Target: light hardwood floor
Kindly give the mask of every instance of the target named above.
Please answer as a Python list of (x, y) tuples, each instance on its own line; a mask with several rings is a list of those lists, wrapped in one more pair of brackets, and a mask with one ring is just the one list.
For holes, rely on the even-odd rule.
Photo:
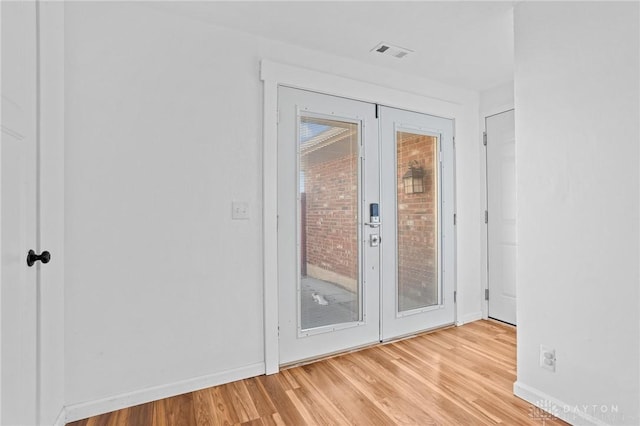
[(261, 376), (161, 400), (71, 423), (72, 426), (123, 425), (139, 426), (152, 425), (163, 426), (176, 425), (195, 426), (233, 424), (268, 425), (377, 425), (400, 424), (423, 425), (477, 425), (492, 424), (519, 425), (558, 425), (566, 423), (546, 415), (512, 394), (512, 386), (515, 379), (515, 328), (492, 321), (479, 321), (459, 327), (450, 328), (288, 369), (271, 376)]

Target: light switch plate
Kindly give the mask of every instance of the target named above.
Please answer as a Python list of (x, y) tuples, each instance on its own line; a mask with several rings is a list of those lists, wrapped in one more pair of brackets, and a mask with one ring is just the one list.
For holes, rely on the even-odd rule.
[(232, 220), (244, 220), (249, 219), (250, 215), (249, 214), (249, 206), (248, 202), (240, 201), (232, 201)]

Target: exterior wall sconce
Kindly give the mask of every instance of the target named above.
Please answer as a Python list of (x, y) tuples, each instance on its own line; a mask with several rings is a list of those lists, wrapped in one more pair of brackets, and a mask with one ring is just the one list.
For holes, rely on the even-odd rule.
[(420, 166), (418, 162), (414, 160), (409, 165), (409, 169), (403, 176), (404, 193), (407, 194), (420, 193), (424, 193), (424, 169)]

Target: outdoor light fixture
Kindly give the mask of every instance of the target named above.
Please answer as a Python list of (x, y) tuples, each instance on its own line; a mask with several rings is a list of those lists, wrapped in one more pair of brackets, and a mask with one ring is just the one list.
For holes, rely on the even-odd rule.
[(425, 174), (423, 168), (414, 159), (409, 165), (409, 169), (403, 176), (404, 193), (407, 194), (420, 193), (424, 193), (424, 183), (423, 179)]

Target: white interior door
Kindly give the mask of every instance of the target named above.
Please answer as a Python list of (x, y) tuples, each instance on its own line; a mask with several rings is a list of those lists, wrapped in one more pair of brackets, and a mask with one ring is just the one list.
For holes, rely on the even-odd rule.
[(437, 117), (381, 106), (380, 111), (381, 146), (381, 168), (382, 274), (381, 341), (454, 323), (455, 252), (454, 201), (454, 162), (453, 121)]
[(0, 333), (1, 348), (0, 355), (0, 423), (4, 425), (37, 425), (37, 384), (36, 351), (37, 267), (27, 267), (26, 260), (28, 250), (36, 247), (36, 79), (36, 15), (34, 2), (2, 2), (0, 6), (2, 39), (2, 97), (0, 167), (1, 195), (0, 200), (0, 320), (1, 324)]
[(379, 234), (378, 224), (366, 225), (371, 219), (368, 205), (379, 203), (379, 183), (378, 130), (375, 114), (375, 105), (281, 86), (278, 92), (279, 101), (278, 148), (278, 247), (280, 364), (295, 362), (379, 341), (379, 246), (374, 240)]
[(515, 152), (515, 132), (514, 109), (486, 118), (487, 194), (488, 213), (487, 218), (488, 234), (488, 316), (512, 324), (516, 325), (516, 266), (517, 246), (516, 223), (516, 175)]

